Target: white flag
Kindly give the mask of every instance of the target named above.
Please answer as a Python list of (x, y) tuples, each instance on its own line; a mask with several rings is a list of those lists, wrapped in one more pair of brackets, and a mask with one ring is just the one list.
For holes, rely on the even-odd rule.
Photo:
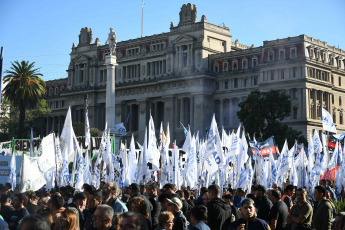
[(13, 192), (16, 186), (16, 163), (15, 154), (13, 153), (11, 158), (10, 169), (9, 175), (8, 182), (11, 183), (12, 187), (12, 189), (11, 189)]
[(128, 155), (128, 166), (127, 181), (130, 183), (128, 184), (136, 183), (137, 170), (138, 162), (136, 157), (135, 148), (134, 136), (132, 133), (132, 136), (129, 148)]
[[(197, 168), (196, 149), (196, 141), (194, 136), (191, 140), (189, 149), (189, 153), (187, 159), (186, 167), (185, 170), (185, 174), (188, 185), (192, 188), (194, 188), (194, 187), (197, 182), (198, 175), (197, 174)], [(190, 132), (189, 131), (188, 136), (190, 136)]]
[(90, 149), (89, 147), (91, 139), (90, 130), (90, 128), (88, 116), (88, 112), (86, 109), (85, 120), (85, 144), (86, 148)]
[(74, 161), (75, 157), (75, 147), (74, 143), (77, 143), (76, 137), (73, 128), (72, 123), (71, 108), (69, 107), (65, 120), (64, 126), (62, 132), (61, 131), (60, 142), (62, 155), (66, 154), (68, 157), (68, 162), (70, 162)]
[(84, 183), (84, 160), (83, 155), (80, 148), (77, 148), (77, 170), (75, 182), (75, 188), (77, 191), (81, 191), (82, 187)]
[(86, 150), (84, 162), (83, 178), (84, 182), (84, 183), (91, 184), (91, 166), (90, 161), (89, 150)]
[(32, 190), (34, 191), (39, 190), (42, 186), (46, 184), (46, 181), (44, 177), (44, 172), (40, 171), (39, 160), (38, 162), (38, 157), (30, 157), (25, 154), (23, 154), (22, 166), (21, 175), (20, 188), (20, 192), (24, 192), (28, 190)]
[(333, 120), (331, 116), (328, 111), (323, 108), (322, 109), (322, 117), (323, 129), (325, 130), (336, 134), (337, 132), (336, 128), (333, 122)]
[(159, 170), (159, 162), (160, 156), (159, 152), (157, 148), (157, 144), (155, 132), (154, 122), (152, 116), (150, 116), (148, 133), (148, 137), (147, 154), (147, 162), (150, 162), (152, 165), (152, 171), (155, 171)]

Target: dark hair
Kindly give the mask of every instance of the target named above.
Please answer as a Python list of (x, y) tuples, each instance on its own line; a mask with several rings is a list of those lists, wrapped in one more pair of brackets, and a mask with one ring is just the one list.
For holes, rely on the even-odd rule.
[(82, 186), (84, 187), (84, 191), (90, 193), (97, 190), (96, 189), (93, 185), (86, 184), (86, 183)]
[(232, 203), (233, 201), (233, 195), (229, 192), (225, 193), (224, 192), (222, 198), (229, 199)]
[(25, 193), (29, 199), (36, 199), (36, 193), (32, 190), (27, 190)]
[(307, 190), (304, 188), (298, 188), (296, 192), (301, 191), (305, 196), (307, 194)]
[(2, 196), (1, 194), (0, 202), (1, 204), (5, 204), (10, 198), (11, 201), (11, 197), (7, 194), (3, 194)]
[(286, 186), (285, 191), (285, 192), (290, 191), (296, 188), (292, 185), (290, 184)]
[(124, 212), (122, 215), (123, 220), (125, 218), (137, 217), (136, 218), (135, 222), (136, 228), (136, 229), (147, 230), (148, 230), (147, 222), (146, 219), (139, 213), (130, 211), (128, 212)]
[(281, 198), (281, 196), (280, 192), (277, 191), (273, 189), (269, 189), (268, 191), (270, 194), (270, 195), (274, 197), (278, 200), (282, 199)]
[(8, 182), (6, 183), (5, 184), (5, 185), (9, 190), (12, 189), (12, 184)]
[(188, 189), (184, 190), (184, 197), (187, 199), (189, 199), (191, 195), (191, 194), (190, 190), (186, 190)]
[(207, 192), (207, 188), (205, 187), (201, 187), (200, 191), (200, 195), (202, 195)]
[(217, 197), (220, 195), (220, 187), (217, 185), (213, 184), (208, 187), (208, 192), (212, 194)]
[(20, 224), (18, 229), (21, 229), (23, 225), (27, 222), (31, 223), (30, 224), (30, 229), (35, 230), (50, 230), (51, 228), (50, 224), (49, 223), (46, 218), (37, 214), (33, 214), (35, 215), (30, 215), (23, 218)]
[(96, 191), (91, 191), (90, 194), (91, 196), (92, 194), (97, 201), (102, 201), (103, 197), (102, 195), (102, 191), (100, 190), (94, 190)]
[(323, 186), (317, 186), (316, 185), (315, 190), (318, 190), (318, 192), (323, 194), (323, 197), (326, 197), (327, 191), (327, 189)]
[(198, 221), (203, 221), (207, 220), (208, 215), (208, 211), (206, 207), (207, 206), (201, 205), (197, 206), (196, 206), (191, 209), (191, 216), (192, 216)]
[(28, 199), (27, 195), (23, 193), (18, 193), (20, 194), (15, 194), (14, 197), (18, 197), (20, 201), (20, 202), (24, 202), (24, 206), (27, 206), (28, 200)]
[(50, 203), (57, 209), (61, 209), (59, 208), (63, 207), (64, 201), (62, 196), (54, 194), (55, 195), (52, 195), (48, 202), (49, 203)]
[(265, 186), (259, 184), (259, 185), (256, 186), (256, 190), (259, 191), (263, 192), (263, 194), (266, 194), (266, 190)]
[(158, 190), (159, 188), (158, 184), (156, 183), (151, 183), (147, 185), (149, 187), (154, 190)]
[(164, 189), (172, 189), (173, 191), (174, 187), (172, 184), (168, 183), (164, 185), (163, 188)]
[(184, 192), (182, 190), (179, 190), (175, 193), (178, 194), (182, 199), (184, 196)]

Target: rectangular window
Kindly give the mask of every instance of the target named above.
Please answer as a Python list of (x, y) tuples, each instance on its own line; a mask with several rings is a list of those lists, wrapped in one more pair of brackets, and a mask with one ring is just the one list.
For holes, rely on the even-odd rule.
[(224, 62), (223, 65), (223, 72), (227, 72), (228, 70), (228, 62)]
[(298, 112), (298, 108), (293, 108), (293, 119), (297, 119)]
[(333, 122), (336, 123), (336, 112), (334, 112), (333, 115)]
[(274, 80), (274, 70), (270, 70), (270, 79), (273, 80)]
[(292, 69), (292, 77), (295, 78), (296, 78), (297, 69), (298, 68), (294, 67)]
[(342, 124), (343, 124), (343, 115), (344, 114), (340, 113), (339, 118), (339, 123)]
[(332, 95), (332, 104), (334, 104), (334, 95)]
[(238, 62), (237, 61), (233, 61), (232, 69), (235, 70), (239, 69), (238, 68)]
[(290, 58), (296, 58), (296, 48), (290, 48)]
[(284, 79), (284, 69), (281, 69), (280, 71), (280, 75), (281, 79)]
[(255, 67), (257, 66), (257, 59), (255, 58), (253, 58), (252, 62), (252, 66)]
[(341, 77), (339, 76), (338, 78), (339, 86), (341, 86)]
[(244, 78), (243, 81), (243, 87), (247, 87), (247, 82), (248, 78)]
[(56, 108), (60, 107), (58, 105), (58, 101), (56, 101), (55, 104), (55, 108)]
[(238, 88), (238, 78), (234, 78), (234, 88)]
[(248, 68), (247, 63), (247, 59), (243, 59), (245, 60), (242, 60), (242, 67), (243, 69), (247, 69)]
[(340, 95), (339, 98), (339, 106), (342, 106), (342, 99)]
[(217, 80), (216, 85), (216, 90), (219, 90), (219, 82)]
[(258, 76), (254, 76), (253, 79), (253, 85), (257, 85), (258, 83)]
[(269, 61), (274, 61), (274, 51), (270, 51), (268, 55)]
[(227, 89), (229, 88), (229, 83), (228, 85), (229, 81), (227, 80), (225, 80), (224, 84), (224, 88)]
[(279, 53), (279, 60), (285, 60), (285, 50), (280, 50)]
[(298, 97), (298, 90), (297, 89), (293, 89), (293, 99), (297, 99)]

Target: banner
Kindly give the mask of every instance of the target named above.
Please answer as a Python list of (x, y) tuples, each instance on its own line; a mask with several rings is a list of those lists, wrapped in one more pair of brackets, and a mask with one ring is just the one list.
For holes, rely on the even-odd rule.
[(9, 142), (1, 142), (0, 145), (0, 155), (3, 156), (12, 155), (12, 141), (7, 141)]
[[(8, 182), (9, 177), (10, 169), (11, 156), (0, 156), (0, 184), (4, 184)], [(16, 156), (16, 170), (17, 180), (17, 184), (19, 184), (19, 176), (21, 165), (21, 156)]]
[[(275, 159), (277, 159), (277, 150), (275, 145), (274, 144), (274, 139), (275, 138), (271, 137), (266, 140), (267, 141), (262, 142), (258, 142), (256, 143), (258, 150), (259, 148), (259, 153), (263, 155), (264, 157), (268, 157), (271, 151)], [(249, 141), (250, 148), (253, 153), (254, 156), (255, 154), (255, 142), (253, 141)]]
[[(14, 139), (13, 142), (12, 147), (13, 145), (13, 151), (16, 155), (29, 154), (30, 156), (30, 139)], [(34, 142), (34, 146), (33, 150), (36, 154), (41, 143), (41, 139), (34, 139), (33, 144)]]

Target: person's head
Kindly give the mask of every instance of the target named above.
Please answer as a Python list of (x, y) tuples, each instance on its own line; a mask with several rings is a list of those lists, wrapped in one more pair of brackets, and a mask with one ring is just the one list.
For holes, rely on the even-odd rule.
[(276, 190), (272, 188), (273, 189), (269, 189), (267, 192), (267, 197), (273, 202), (271, 203), (275, 203), (281, 199), (281, 195), (280, 192), (279, 192)]
[(180, 198), (183, 198), (184, 200), (184, 192), (182, 190), (178, 190), (177, 192), (176, 190), (176, 194), (180, 196)]
[(127, 229), (146, 230), (148, 229), (147, 225), (147, 221), (145, 219), (140, 213), (132, 212), (126, 212), (122, 214), (122, 220), (120, 225), (120, 229), (127, 230)]
[(256, 194), (258, 198), (261, 198), (265, 196), (266, 194), (266, 190), (265, 186), (261, 185), (257, 185), (256, 188), (257, 193)]
[(214, 184), (213, 184), (209, 186), (208, 189), (208, 195), (210, 200), (214, 199), (215, 198), (219, 198), (220, 196), (220, 187), (218, 185)]
[(243, 189), (244, 188), (237, 188), (235, 194), (235, 195), (239, 198), (243, 197), (245, 193)]
[(3, 195), (8, 193), (9, 189), (7, 188), (8, 187), (2, 184), (0, 184), (0, 195)]
[(342, 230), (342, 222), (345, 217), (345, 212), (339, 212), (341, 213), (337, 213), (335, 216), (334, 225), (334, 230)]
[(326, 187), (327, 189), (328, 184), (327, 180), (323, 179), (320, 181), (320, 185)]
[(306, 202), (307, 193), (306, 189), (302, 188), (298, 188), (296, 192), (296, 197), (298, 202), (301, 203)]
[(118, 194), (119, 188), (116, 182), (109, 182), (107, 183), (102, 187), (102, 191), (103, 199), (106, 199), (112, 197), (112, 198), (116, 198)]
[(256, 216), (256, 210), (254, 205), (254, 201), (253, 200), (249, 198), (245, 198), (242, 202), (241, 205), (241, 209), (240, 207), (241, 212), (243, 215), (244, 219), (248, 221)]
[(231, 193), (227, 192), (225, 193), (223, 193), (222, 199), (231, 206), (232, 204), (233, 206), (233, 195)]
[(203, 204), (206, 205), (207, 205), (207, 204), (210, 200), (209, 196), (209, 192), (208, 192), (204, 193), (204, 194), (202, 198), (203, 198)]
[(277, 190), (278, 190), (278, 186), (277, 183), (273, 183), (271, 187), (272, 189)]
[(7, 188), (9, 192), (12, 188), (12, 184), (8, 182), (4, 184)]
[(42, 197), (38, 202), (38, 210), (41, 211), (46, 210), (48, 207), (48, 202), (50, 198), (51, 197)]
[(11, 205), (12, 202), (11, 197), (7, 194), (2, 195), (0, 197), (0, 201), (1, 205)]
[(176, 197), (174, 197), (170, 199), (166, 199), (167, 209), (169, 211), (173, 213), (180, 211), (182, 208), (182, 201), (178, 198)]
[(326, 198), (327, 192), (327, 191), (326, 187), (322, 186), (316, 186), (315, 189), (314, 193), (314, 197), (316, 201), (321, 201)]
[(203, 194), (207, 192), (207, 188), (205, 187), (201, 187), (200, 192), (200, 196), (201, 196), (205, 195)]
[(65, 209), (67, 210), (64, 210), (58, 220), (58, 224), (61, 229), (76, 229), (77, 227), (77, 217), (76, 213), (71, 210)]
[(114, 212), (113, 208), (107, 205), (103, 204), (102, 204), (98, 206), (97, 207), (92, 218), (93, 220), (93, 227), (97, 229), (105, 229), (109, 227), (112, 223), (113, 215), (114, 217)]
[(140, 185), (140, 193), (143, 195), (147, 194), (146, 193), (146, 189), (145, 185)]
[(92, 185), (90, 185), (85, 183), (83, 186), (85, 195), (88, 197), (88, 196), (92, 191), (96, 191), (96, 188)]
[(175, 194), (174, 188), (173, 184), (168, 183), (164, 185), (163, 188), (166, 194), (169, 195)]
[(184, 198), (187, 200), (189, 200), (191, 196), (191, 191), (186, 189), (186, 190), (183, 191), (184, 195)]
[(140, 188), (138, 184), (134, 183), (132, 183), (129, 187), (129, 193), (130, 197), (134, 196), (134, 195), (139, 193), (140, 192)]
[(80, 193), (76, 193), (74, 196), (74, 203), (77, 205), (78, 209), (83, 209), (81, 210), (85, 209), (86, 205), (87, 199), (86, 195), (82, 192), (78, 192)]
[(157, 196), (158, 191), (159, 187), (156, 183), (151, 183), (147, 185), (147, 193), (149, 197)]
[(149, 216), (149, 212), (148, 212), (146, 204), (144, 199), (140, 197), (135, 197), (130, 199), (128, 204), (129, 210), (130, 211), (132, 211), (137, 212), (141, 214), (146, 218), (150, 217)]
[(18, 193), (20, 194), (15, 194), (14, 196), (13, 203), (13, 207), (17, 210), (19, 210), (25, 207), (26, 206), (27, 206), (28, 201), (28, 197), (23, 193)]
[(102, 195), (102, 191), (100, 190), (92, 190), (94, 191), (90, 191), (88, 198), (87, 207), (91, 212), (94, 212), (98, 205), (102, 204), (102, 199), (103, 199)]
[(168, 211), (164, 211), (163, 213), (162, 211), (158, 217), (159, 227), (166, 230), (172, 230), (174, 224), (173, 219), (174, 221), (174, 217), (173, 213), (172, 213)]
[(206, 206), (202, 205), (192, 207), (190, 215), (191, 222), (193, 225), (196, 224), (201, 221), (205, 222), (207, 219), (207, 210)]
[(122, 219), (122, 213), (115, 213), (112, 220), (112, 226), (114, 230), (120, 230), (120, 226)]
[(31, 215), (24, 217), (20, 223), (18, 230), (47, 230), (51, 229), (51, 225), (50, 224), (46, 219), (46, 218), (40, 215), (34, 214), (35, 215)]
[(291, 197), (292, 196), (295, 194), (295, 187), (292, 185), (290, 184), (286, 186), (285, 190), (285, 194)]
[(50, 211), (52, 212), (61, 208), (62, 207), (63, 207), (64, 202), (63, 198), (59, 195), (53, 194), (55, 195), (52, 195), (48, 202), (48, 206)]

